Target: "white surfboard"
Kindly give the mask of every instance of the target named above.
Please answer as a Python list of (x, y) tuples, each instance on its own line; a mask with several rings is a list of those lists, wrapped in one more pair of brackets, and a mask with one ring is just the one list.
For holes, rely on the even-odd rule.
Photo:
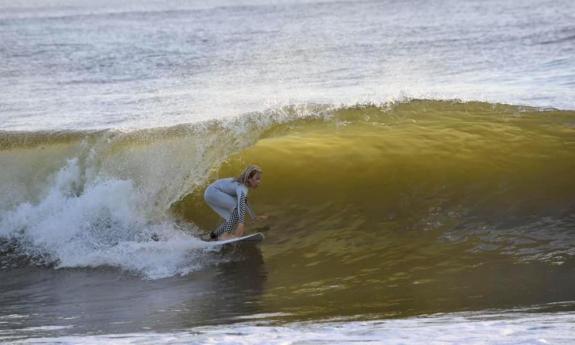
[(251, 243), (255, 244), (260, 242), (264, 239), (264, 235), (260, 232), (244, 236), (238, 238), (234, 238), (226, 240), (213, 241), (209, 241), (210, 244), (215, 246), (232, 244), (237, 243), (237, 244), (244, 243)]

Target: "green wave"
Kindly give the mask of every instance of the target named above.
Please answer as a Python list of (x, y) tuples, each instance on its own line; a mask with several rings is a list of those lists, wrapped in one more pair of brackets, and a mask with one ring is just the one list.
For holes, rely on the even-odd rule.
[[(386, 104), (340, 107), (325, 105), (302, 105), (245, 115), (229, 121), (212, 121), (196, 124), (122, 132), (112, 130), (92, 132), (0, 132), (0, 162), (4, 168), (0, 173), (0, 209), (8, 210), (24, 202), (34, 203), (43, 198), (53, 182), (53, 175), (72, 158), (78, 159), (83, 178), (74, 189), (81, 194), (85, 185), (108, 179), (131, 180), (143, 194), (142, 210), (151, 222), (177, 218), (207, 231), (220, 221), (202, 200), (203, 189), (216, 178), (236, 175), (249, 163), (259, 164), (265, 171), (263, 185), (249, 197), (257, 211), (273, 216), (265, 223), (253, 225), (268, 227), (270, 242), (304, 241), (317, 251), (340, 255), (364, 255), (361, 242), (385, 251), (392, 244), (404, 249), (410, 237), (431, 237), (434, 242), (457, 244), (460, 251), (495, 251), (523, 260), (562, 262), (573, 255), (573, 217), (575, 206), (575, 111), (452, 100), (411, 100)], [(354, 248), (344, 250), (333, 245), (333, 241)], [(281, 250), (291, 251), (294, 247), (288, 246)]]
[[(493, 250), (510, 253), (522, 260), (542, 259), (559, 261), (572, 254), (575, 201), (575, 112), (476, 102), (413, 100), (384, 106), (370, 105), (337, 109), (328, 116), (302, 119), (271, 126), (254, 145), (230, 157), (209, 180), (238, 174), (246, 164), (255, 163), (264, 169), (264, 183), (250, 197), (255, 208), (273, 217), (268, 223), (271, 241), (301, 241), (336, 256), (354, 253), (357, 242), (372, 246), (379, 242), (378, 250), (387, 250), (391, 243), (405, 249), (407, 239), (413, 236), (433, 237), (434, 241), (463, 242), (472, 246), (461, 250)], [(176, 215), (208, 229), (216, 225), (218, 220), (201, 198), (204, 184), (172, 207)], [(351, 248), (344, 249), (333, 245), (333, 240)], [(357, 256), (364, 253), (363, 246), (357, 246)], [(329, 248), (322, 247), (329, 238)]]
[[(575, 112), (476, 102), (414, 100), (396, 103), (345, 107), (306, 105), (247, 115), (230, 120), (128, 132), (106, 131), (91, 133), (0, 133), (0, 211), (43, 200), (56, 183), (53, 178), (72, 157), (82, 176), (65, 185), (75, 195), (82, 195), (84, 188), (109, 180), (129, 180), (138, 198), (136, 210), (152, 224), (176, 220), (185, 229), (209, 231), (220, 221), (201, 199), (206, 185), (217, 178), (237, 175), (248, 164), (259, 164), (264, 170), (263, 184), (248, 196), (256, 213), (270, 216), (267, 220), (248, 224), (248, 231), (264, 231), (267, 237), (260, 247), (237, 253), (256, 263), (254, 269), (259, 278), (248, 275), (244, 279), (265, 279), (265, 293), (259, 302), (264, 312), (287, 312), (298, 320), (324, 318), (336, 315), (372, 315), (376, 318), (415, 315), (445, 311), (503, 308), (573, 300), (575, 288)], [(19, 245), (0, 248), (3, 268), (19, 262), (13, 253)], [(120, 229), (103, 229), (112, 237)], [(9, 229), (10, 233), (26, 233), (26, 229)], [(25, 224), (26, 218), (19, 217), (19, 224)], [(29, 252), (24, 242), (24, 257)]]

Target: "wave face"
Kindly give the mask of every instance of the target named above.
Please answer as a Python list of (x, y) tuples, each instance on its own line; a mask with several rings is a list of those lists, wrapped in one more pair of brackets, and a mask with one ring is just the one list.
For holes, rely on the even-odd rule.
[[(312, 317), (331, 317), (335, 314), (359, 315), (384, 313), (383, 317), (475, 308), (502, 307), (573, 299), (575, 239), (575, 130), (574, 113), (474, 102), (414, 100), (385, 106), (361, 106), (336, 110), (327, 117), (302, 119), (272, 126), (256, 144), (234, 155), (221, 166), (218, 177), (234, 175), (249, 163), (257, 163), (264, 168), (263, 185), (250, 196), (255, 212), (270, 215), (269, 221), (254, 226), (267, 233), (264, 251), (267, 266), (273, 271), (266, 284), (266, 303), (273, 306), (268, 311), (296, 311)], [(216, 225), (216, 216), (201, 202), (201, 188), (173, 206), (174, 213), (205, 228)]]
[[(361, 243), (371, 246), (381, 242), (377, 250), (400, 249), (408, 243), (400, 243), (411, 236), (437, 237), (449, 243), (471, 241), (476, 249), (510, 254), (521, 260), (546, 260), (559, 263), (572, 254), (573, 239), (569, 236), (574, 224), (575, 198), (575, 120), (573, 112), (539, 111), (533, 109), (483, 103), (465, 103), (416, 100), (387, 107), (367, 106), (339, 109), (329, 117), (295, 121), (271, 127), (255, 145), (230, 158), (222, 168), (220, 175), (233, 175), (249, 162), (257, 162), (265, 168), (265, 186), (253, 194), (254, 201), (275, 217), (279, 229), (290, 229), (289, 237), (293, 237), (295, 232), (307, 241), (323, 242), (330, 239), (358, 244), (345, 250), (345, 255), (370, 257)], [(191, 195), (180, 210), (193, 221), (197, 215), (206, 213), (199, 196)], [(324, 248), (327, 254), (341, 254), (341, 247), (333, 247), (331, 242)], [(279, 230), (276, 236), (283, 237), (284, 231)]]
[[(251, 114), (231, 120), (132, 132), (2, 133), (1, 171), (0, 234), (3, 240), (2, 267), (33, 264), (73, 267), (115, 266), (153, 278), (184, 274), (204, 266), (206, 255), (196, 235), (217, 225), (217, 217), (202, 201), (203, 188), (215, 178), (236, 175), (247, 163), (258, 163), (264, 170), (264, 184), (250, 194), (250, 201), (257, 213), (270, 215), (267, 221), (250, 226), (266, 233), (267, 238), (262, 248), (267, 266), (275, 268), (266, 285), (266, 304), (284, 306), (291, 313), (304, 304), (308, 313), (326, 313), (345, 309), (345, 313), (396, 312), (414, 313), (408, 305), (430, 310), (525, 303), (542, 303), (572, 298), (575, 238), (575, 112), (475, 102), (412, 100), (406, 102), (338, 108), (314, 104)], [(546, 289), (539, 282), (540, 274), (545, 274), (552, 289)], [(154, 232), (160, 236), (158, 243), (149, 238)]]

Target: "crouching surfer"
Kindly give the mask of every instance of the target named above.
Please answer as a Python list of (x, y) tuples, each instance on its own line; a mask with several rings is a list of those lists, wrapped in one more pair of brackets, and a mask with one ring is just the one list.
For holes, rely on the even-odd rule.
[(219, 215), (223, 218), (223, 223), (210, 233), (210, 239), (215, 240), (224, 240), (243, 236), (245, 231), (244, 219), (246, 211), (252, 219), (262, 219), (266, 217), (256, 217), (247, 202), (248, 188), (257, 188), (261, 182), (262, 176), (262, 170), (257, 166), (252, 165), (247, 167), (239, 177), (235, 178), (232, 177), (220, 179), (214, 182), (207, 187), (204, 193), (204, 198), (207, 204)]

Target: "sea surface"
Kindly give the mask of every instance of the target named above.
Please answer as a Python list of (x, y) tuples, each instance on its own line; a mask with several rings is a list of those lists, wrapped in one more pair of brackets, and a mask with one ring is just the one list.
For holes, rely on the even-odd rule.
[[(0, 0), (0, 343), (25, 344), (575, 344), (575, 1), (480, 1), (466, 0), (314, 1), (310, 0), (176, 1)], [(199, 238), (218, 225), (218, 216), (202, 201), (203, 189), (217, 178), (237, 175), (248, 164), (258, 164), (264, 170), (261, 187), (250, 191), (250, 203), (257, 214), (268, 218), (247, 224), (248, 232), (261, 231), (266, 237), (262, 244), (219, 248), (208, 245)]]

